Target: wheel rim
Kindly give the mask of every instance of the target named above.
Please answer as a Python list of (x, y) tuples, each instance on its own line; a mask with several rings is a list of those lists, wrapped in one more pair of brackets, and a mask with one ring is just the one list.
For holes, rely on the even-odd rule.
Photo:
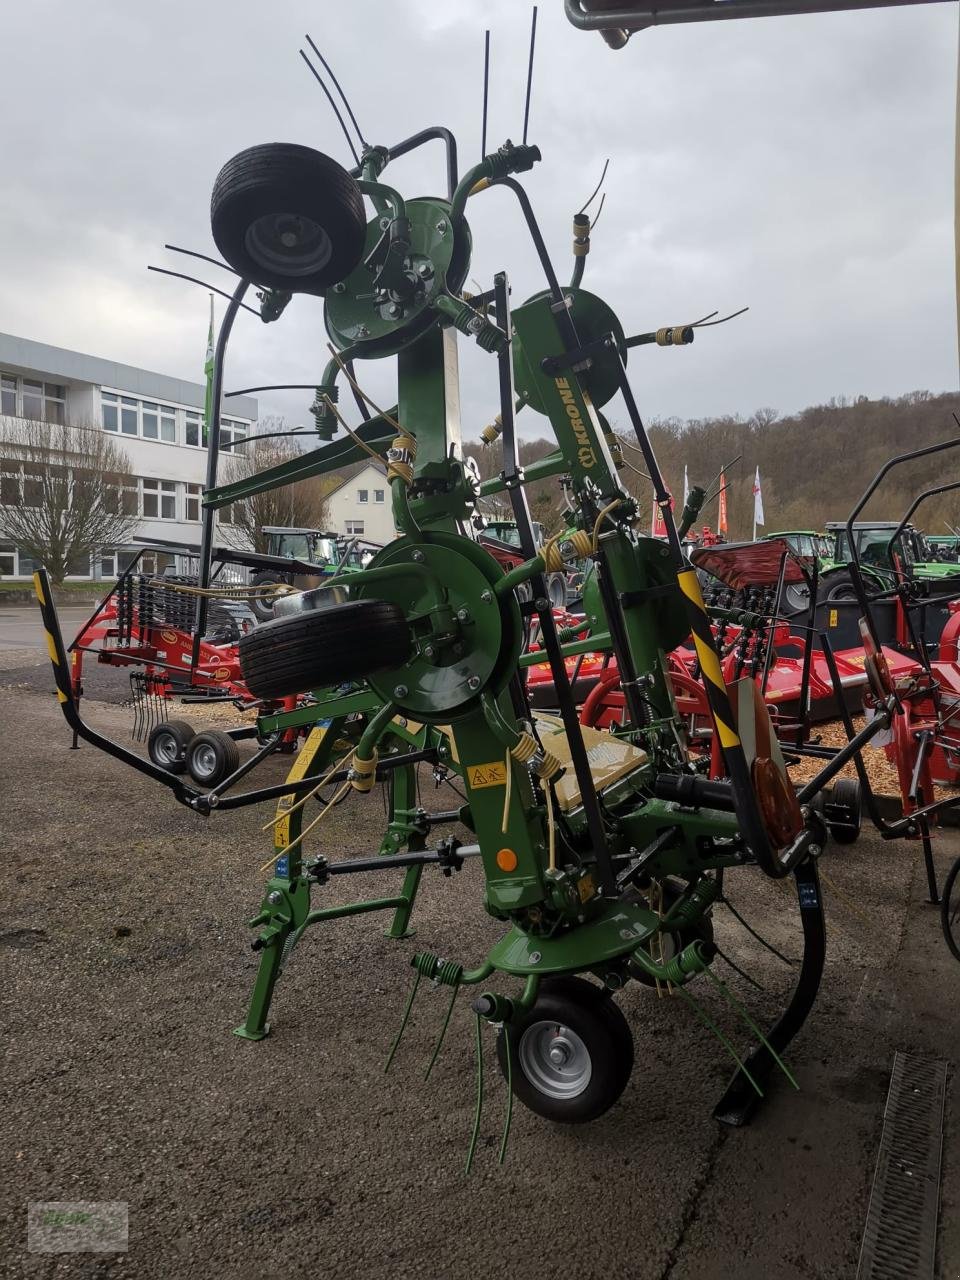
[(170, 765), (178, 762), (181, 756), (181, 749), (173, 734), (168, 733), (157, 734), (154, 740), (154, 755), (157, 762), (163, 765)]
[(332, 256), (332, 244), (324, 228), (309, 218), (295, 213), (270, 213), (257, 218), (248, 228), (245, 235), (245, 247), (250, 256), (259, 266), (294, 277), (311, 275), (325, 267)]
[(191, 770), (195, 775), (206, 778), (213, 774), (217, 767), (217, 756), (213, 747), (207, 744), (202, 744), (192, 753)]
[(786, 590), (786, 601), (791, 608), (800, 609), (809, 607), (810, 596), (809, 589), (802, 585), (790, 584)]
[(541, 1021), (531, 1024), (522, 1034), (518, 1048), (519, 1063), (528, 1081), (541, 1093), (556, 1100), (569, 1100), (582, 1094), (589, 1085), (592, 1075), (592, 1061), (586, 1044), (574, 1030), (556, 1022)]

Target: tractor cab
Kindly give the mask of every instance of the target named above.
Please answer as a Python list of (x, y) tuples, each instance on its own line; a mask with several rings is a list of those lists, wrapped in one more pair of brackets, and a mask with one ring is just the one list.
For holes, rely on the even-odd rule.
[(272, 527), (262, 526), (261, 531), (266, 543), (264, 550), (266, 554), (303, 561), (321, 566), (338, 567), (346, 556), (345, 564), (362, 567), (364, 551), (369, 549), (357, 539), (351, 539), (335, 533), (306, 528)]
[(830, 539), (824, 534), (809, 530), (794, 530), (765, 534), (759, 541), (781, 540), (787, 543), (792, 551), (800, 556), (814, 558), (821, 564), (833, 559), (833, 547)]

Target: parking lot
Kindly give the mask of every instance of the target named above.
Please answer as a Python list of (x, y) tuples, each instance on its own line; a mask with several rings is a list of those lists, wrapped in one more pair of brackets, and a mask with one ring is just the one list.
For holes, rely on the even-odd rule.
[[(925, 904), (918, 846), (872, 838), (826, 854), (829, 960), (818, 1006), (788, 1055), (801, 1092), (776, 1081), (754, 1123), (744, 1130), (721, 1129), (709, 1114), (730, 1073), (731, 1061), (684, 1004), (634, 985), (620, 998), (636, 1039), (636, 1068), (621, 1103), (592, 1126), (559, 1129), (517, 1107), (506, 1164), (496, 1164), (506, 1097), (488, 1031), (484, 1115), (473, 1173), (463, 1174), (476, 1090), (472, 1014), (461, 996), (438, 1067), (426, 1084), (423, 1077), (448, 998), (442, 990), (422, 996), (390, 1074), (382, 1069), (411, 984), (410, 956), (423, 947), (474, 965), (502, 928), (482, 912), (479, 867), (469, 865), (451, 880), (425, 873), (412, 940), (390, 941), (381, 915), (365, 915), (308, 933), (277, 989), (271, 1037), (257, 1045), (230, 1035), (244, 1014), (257, 963), (244, 922), (258, 908), (269, 842), (260, 808), (198, 818), (151, 784), (88, 746), (73, 752), (30, 621), (0, 615), (0, 748), (6, 796), (0, 941), (6, 975), (2, 997), (8, 1054), (1, 1124), (10, 1173), (3, 1183), (2, 1273), (35, 1276), (514, 1276), (546, 1271), (637, 1280), (803, 1280), (854, 1276), (894, 1050), (956, 1062), (960, 1044), (956, 1015), (959, 969), (946, 953), (935, 912)], [(44, 1255), (25, 1251), (26, 1202), (52, 1200), (126, 1200), (130, 1213), (129, 1253)], [(722, 976), (762, 1023), (777, 1016), (793, 975), (718, 907), (717, 940), (765, 989), (755, 992), (730, 968)], [(793, 891), (747, 869), (728, 875), (728, 896), (745, 918), (789, 956), (797, 955), (799, 929)], [(376, 850), (383, 816), (377, 793), (352, 797), (331, 814), (323, 846), (332, 857)], [(941, 1275), (960, 1274), (955, 1091), (950, 1075), (940, 1242)], [(391, 874), (322, 889), (323, 904), (391, 891)], [(130, 713), (120, 705), (93, 700), (86, 707), (98, 726), (129, 741)], [(697, 989), (703, 1003), (742, 1049), (747, 1041), (714, 991)], [(452, 798), (423, 770), (424, 803), (447, 808)], [(936, 842), (941, 873), (960, 849), (953, 833)], [(282, 779), (286, 764), (275, 758), (263, 769), (265, 782)]]

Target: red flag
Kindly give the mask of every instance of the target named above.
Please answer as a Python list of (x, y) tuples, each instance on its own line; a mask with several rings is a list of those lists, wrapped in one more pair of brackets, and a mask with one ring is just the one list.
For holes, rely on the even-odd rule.
[(717, 532), (725, 535), (728, 531), (728, 518), (726, 484), (725, 475), (721, 470), (720, 477), (719, 502)]

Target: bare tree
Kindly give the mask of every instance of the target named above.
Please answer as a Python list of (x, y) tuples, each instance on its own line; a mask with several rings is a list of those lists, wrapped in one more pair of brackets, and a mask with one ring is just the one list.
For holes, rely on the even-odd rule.
[[(234, 502), (230, 513), (231, 523), (221, 520), (221, 535), (235, 546), (253, 547), (258, 552), (267, 552), (267, 541), (261, 531), (264, 526), (314, 528), (322, 529), (327, 519), (329, 494), (333, 485), (330, 477), (317, 476)], [(254, 442), (244, 447), (244, 454), (231, 456), (224, 469), (222, 483), (235, 483), (262, 471), (295, 459), (301, 455), (296, 443), (280, 438)], [(258, 422), (258, 430), (283, 431), (283, 419), (266, 418)]]
[(61, 585), (68, 573), (88, 573), (91, 553), (100, 548), (110, 548), (129, 540), (140, 519), (127, 499), (131, 484), (129, 459), (113, 438), (98, 427), (51, 424), (36, 420), (3, 418), (0, 439), (0, 536), (16, 544), (20, 552), (46, 567), (55, 586)]

